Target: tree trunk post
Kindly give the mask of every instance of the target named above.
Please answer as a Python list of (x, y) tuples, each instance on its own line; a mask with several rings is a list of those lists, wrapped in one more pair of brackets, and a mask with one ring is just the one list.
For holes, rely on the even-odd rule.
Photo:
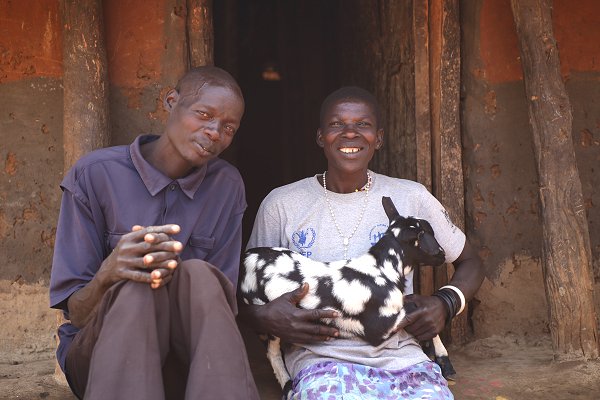
[[(460, 123), (460, 25), (458, 0), (443, 0), (441, 1), (429, 1), (429, 55), (430, 115), (432, 162), (432, 185), (433, 193), (446, 208), (453, 222), (464, 231), (465, 222), (464, 203), (464, 187), (462, 161), (462, 147)], [(465, 344), (469, 335), (469, 331), (467, 318), (468, 310), (452, 320), (451, 329), (451, 339), (454, 344)], [(452, 265), (448, 264), (445, 268), (439, 267), (434, 270), (434, 287), (437, 288), (446, 284), (453, 273)]]
[[(64, 90), (63, 129), (63, 138), (64, 158), (63, 169), (65, 174), (78, 159), (88, 152), (109, 145), (110, 140), (109, 127), (107, 66), (103, 27), (102, 6), (101, 0), (61, 0), (61, 12), (63, 20), (63, 86)], [(64, 375), (56, 361), (54, 377), (59, 384), (67, 385)], [(62, 311), (56, 311), (57, 327), (65, 322)]]
[(570, 103), (560, 72), (560, 64), (551, 18), (552, 0), (510, 0), (518, 37), (535, 154), (539, 182), (540, 212), (543, 230), (542, 263), (549, 310), (550, 330), (556, 359), (597, 358), (599, 354), (597, 325), (593, 301), (593, 282), (588, 228), (581, 186), (572, 139), (572, 115)]
[(61, 1), (63, 20), (63, 72), (64, 102), (63, 125), (64, 167), (65, 172), (83, 155), (93, 150), (107, 146), (110, 141), (109, 128), (107, 66), (103, 27), (102, 6), (101, 0), (65, 0)]
[(190, 66), (193, 67), (204, 65), (214, 65), (213, 49), (214, 45), (213, 20), (213, 11), (212, 0), (187, 0), (187, 10), (186, 27)]

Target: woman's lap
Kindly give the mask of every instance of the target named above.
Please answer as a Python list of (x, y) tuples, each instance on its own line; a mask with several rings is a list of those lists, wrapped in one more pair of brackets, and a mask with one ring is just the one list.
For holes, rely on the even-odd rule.
[(340, 399), (349, 400), (380, 399), (424, 399), (449, 400), (453, 398), (446, 381), (442, 376), (439, 368), (434, 362), (425, 362), (414, 365), (401, 370), (393, 371), (346, 363), (325, 362), (313, 365), (300, 371), (294, 380), (292, 400), (335, 400)]

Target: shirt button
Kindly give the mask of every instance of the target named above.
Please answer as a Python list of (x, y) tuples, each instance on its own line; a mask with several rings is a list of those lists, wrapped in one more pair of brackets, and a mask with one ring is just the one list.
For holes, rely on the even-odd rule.
[(169, 187), (171, 191), (174, 191), (176, 188), (176, 184), (171, 184)]

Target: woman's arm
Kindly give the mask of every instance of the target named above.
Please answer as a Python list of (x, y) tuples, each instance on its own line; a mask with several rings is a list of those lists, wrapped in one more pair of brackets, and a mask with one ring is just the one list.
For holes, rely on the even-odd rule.
[[(407, 323), (405, 330), (419, 340), (430, 340), (442, 331), (447, 322), (448, 309), (444, 301), (435, 296), (408, 295), (404, 300), (408, 303), (414, 303), (417, 309), (406, 316)], [(452, 263), (456, 269), (449, 284), (456, 287), (463, 292), (466, 303), (473, 297), (483, 282), (484, 276), (483, 266), (477, 253), (471, 244), (467, 240), (459, 257)]]

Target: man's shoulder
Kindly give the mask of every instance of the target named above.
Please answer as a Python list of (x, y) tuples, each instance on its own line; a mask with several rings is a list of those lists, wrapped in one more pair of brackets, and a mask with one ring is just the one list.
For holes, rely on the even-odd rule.
[(72, 169), (82, 170), (99, 163), (109, 162), (117, 160), (130, 159), (128, 147), (127, 145), (121, 145), (117, 146), (113, 146), (99, 149), (90, 152), (81, 157), (74, 165)]
[(233, 165), (227, 161), (220, 158), (215, 158), (210, 160), (207, 166), (207, 177), (212, 177), (220, 179), (223, 178), (233, 181), (237, 183), (242, 183), (242, 177), (238, 169)]
[(90, 152), (81, 157), (74, 165), (72, 169), (77, 171), (81, 171), (94, 165), (100, 163), (125, 160), (130, 158), (128, 146), (124, 145), (114, 146), (98, 149)]

